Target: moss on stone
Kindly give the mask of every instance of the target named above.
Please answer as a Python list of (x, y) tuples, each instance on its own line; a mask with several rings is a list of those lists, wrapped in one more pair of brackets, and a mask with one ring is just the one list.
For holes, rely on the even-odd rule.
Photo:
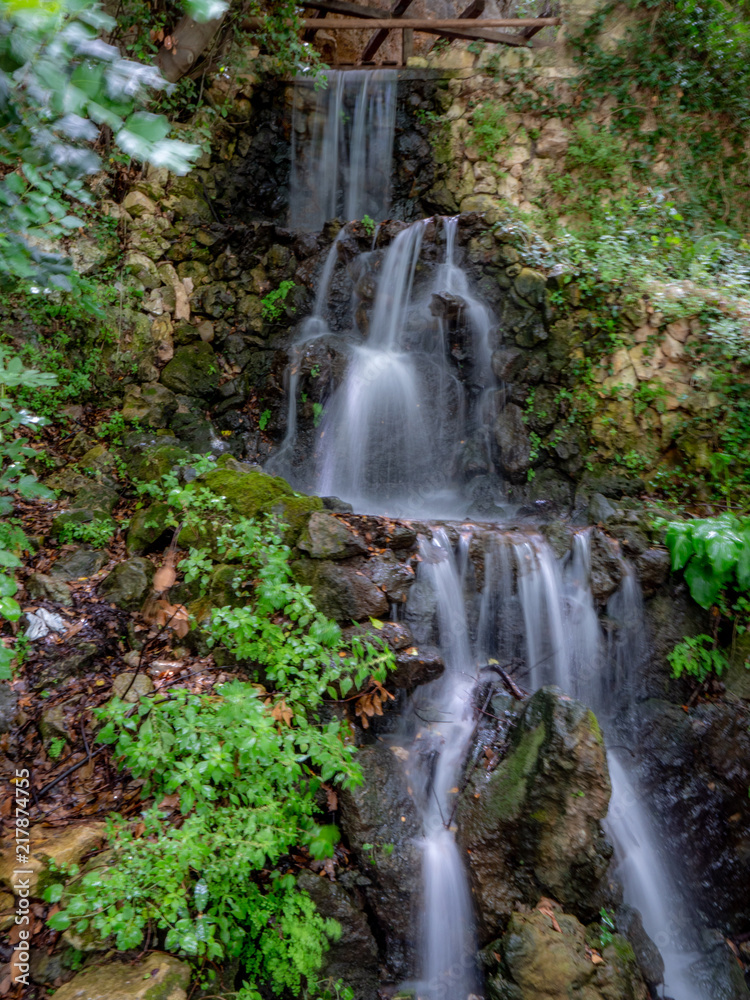
[(307, 517), (311, 512), (324, 509), (320, 498), (296, 494), (284, 479), (268, 475), (257, 469), (240, 470), (224, 467), (205, 473), (198, 481), (216, 494), (225, 498), (233, 512), (244, 517), (254, 517), (262, 513), (275, 514), (289, 525), (288, 542), (297, 536), (304, 526)]
[(526, 798), (526, 779), (534, 770), (537, 762), (539, 751), (546, 737), (546, 729), (543, 723), (532, 730), (525, 732), (513, 752), (499, 767), (493, 779), (486, 806), (487, 812), (501, 819), (516, 818)]

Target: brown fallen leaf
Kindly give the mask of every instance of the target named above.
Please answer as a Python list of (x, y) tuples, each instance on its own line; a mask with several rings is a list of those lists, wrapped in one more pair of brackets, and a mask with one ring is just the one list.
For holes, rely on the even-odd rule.
[(591, 959), (592, 963), (596, 965), (605, 963), (602, 956), (595, 952), (592, 952)]
[(546, 898), (542, 898), (537, 905), (536, 909), (541, 913), (549, 917), (551, 920), (553, 928), (557, 933), (562, 933), (561, 929), (555, 915), (553, 908), (553, 902)]
[(156, 571), (153, 580), (153, 590), (158, 594), (168, 590), (173, 586), (176, 580), (176, 572), (173, 566), (167, 562)]

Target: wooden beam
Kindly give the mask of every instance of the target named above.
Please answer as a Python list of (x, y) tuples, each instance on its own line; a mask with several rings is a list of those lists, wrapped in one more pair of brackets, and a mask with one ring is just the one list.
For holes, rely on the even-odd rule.
[(413, 29), (404, 29), (402, 33), (402, 64), (407, 67), (409, 58), (413, 55), (414, 45), (414, 33)]
[[(374, 18), (364, 14), (370, 22), (365, 27), (382, 28), (391, 30), (410, 28), (419, 31), (433, 32), (440, 31), (464, 30), (467, 26), (465, 20), (457, 18), (447, 19), (393, 18)], [(474, 22), (477, 28), (514, 28), (555, 26), (561, 24), (561, 19), (557, 17), (549, 18), (495, 18), (479, 19)], [(361, 30), (364, 26), (355, 20), (325, 19), (325, 27), (330, 30)], [(322, 27), (315, 19), (303, 19), (301, 23), (305, 27)], [(262, 19), (249, 19), (254, 22)], [(470, 30), (474, 31), (474, 23)]]
[[(311, 42), (313, 41), (318, 29), (308, 28), (303, 32), (303, 41), (307, 42)], [(314, 19), (321, 21), (326, 17), (326, 12), (318, 10), (313, 16)]]
[[(368, 62), (372, 60), (377, 52), (385, 41), (389, 33), (388, 29), (381, 29), (374, 32), (370, 38), (362, 54), (361, 61)], [(411, 4), (413, 0), (397, 0), (390, 15), (395, 18), (399, 18)]]
[(315, 0), (306, 0), (301, 6), (312, 8), (327, 13), (350, 16), (361, 18), (382, 18), (384, 11), (381, 9), (367, 6), (363, 4), (349, 2), (349, 0), (324, 0), (324, 2), (315, 2)]
[(484, 11), (486, 3), (486, 0), (474, 0), (457, 16), (461, 19), (469, 19), (479, 17)]

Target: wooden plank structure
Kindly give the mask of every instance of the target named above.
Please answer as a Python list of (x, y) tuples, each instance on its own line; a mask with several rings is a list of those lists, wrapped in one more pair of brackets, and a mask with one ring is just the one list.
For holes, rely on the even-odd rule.
[[(551, 15), (552, 2), (545, 3), (542, 16), (534, 18), (481, 18), (485, 8), (485, 0), (472, 0), (456, 18), (445, 19), (431, 18), (411, 18), (405, 15), (413, 0), (395, 0), (390, 12), (351, 0), (301, 0), (302, 6), (315, 12), (304, 20), (304, 39), (311, 42), (317, 30), (361, 30), (366, 27), (374, 29), (355, 65), (363, 66), (372, 63), (391, 31), (400, 31), (402, 35), (402, 64), (406, 65), (413, 50), (414, 31), (419, 31), (449, 39), (476, 40), (519, 47), (530, 47), (535, 45), (531, 38), (545, 27), (559, 25), (562, 19)], [(497, 31), (496, 28), (514, 28), (514, 32)]]

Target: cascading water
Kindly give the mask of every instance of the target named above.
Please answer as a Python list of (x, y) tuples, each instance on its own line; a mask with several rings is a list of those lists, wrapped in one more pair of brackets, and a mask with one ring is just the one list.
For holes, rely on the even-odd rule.
[(362, 219), (366, 214), (376, 219), (387, 218), (390, 202), (390, 186), (396, 99), (397, 76), (393, 70), (373, 71), (329, 71), (326, 75), (326, 86), (313, 89), (312, 82), (301, 79), (296, 84), (294, 98), (292, 160), (290, 206), (290, 226), (295, 229), (319, 230), (326, 221), (343, 215), (347, 219)]
[[(455, 260), (457, 219), (438, 219), (432, 227), (444, 236), (445, 262), (425, 269), (422, 254), (425, 232), (434, 220), (427, 219), (401, 230), (384, 252), (373, 252), (374, 264), (368, 275), (378, 280), (365, 338), (359, 329), (333, 334), (324, 321), (325, 295), (337, 262), (336, 243), (331, 249), (321, 278), (313, 316), (305, 323), (293, 349), (286, 377), (290, 395), (286, 437), (270, 467), (300, 487), (342, 498), (363, 512), (386, 513), (395, 516), (461, 516), (468, 507), (460, 458), (473, 439), (486, 469), (493, 468), (489, 437), (495, 414), (497, 389), (490, 366), (492, 326), (491, 313), (471, 291), (467, 277)], [(297, 375), (301, 353), (312, 340), (329, 335), (349, 359), (344, 379), (327, 402), (314, 456), (295, 456)], [(451, 339), (459, 331), (471, 344), (462, 346), (461, 363), (470, 383), (468, 396), (451, 351)]]
[[(322, 270), (312, 317), (306, 320), (292, 349), (287, 378), (289, 396), (286, 435), (269, 467), (299, 486), (350, 501), (359, 512), (428, 518), (465, 516), (461, 460), (468, 446), (487, 470), (493, 470), (489, 434), (502, 395), (492, 377), (493, 316), (471, 291), (467, 275), (456, 263), (459, 219), (424, 220), (400, 231), (386, 248), (361, 255), (359, 269), (347, 263), (354, 287), (367, 266), (378, 287), (363, 329), (331, 332), (325, 307), (347, 229), (341, 230)], [(479, 665), (494, 661), (507, 665), (518, 683), (531, 690), (550, 683), (588, 703), (605, 721), (633, 699), (632, 680), (645, 650), (640, 590), (634, 572), (623, 563), (623, 582), (606, 607), (609, 626), (605, 637), (591, 591), (591, 532), (577, 531), (567, 554), (558, 560), (545, 538), (533, 532), (463, 524), (456, 555), (444, 528), (434, 527), (420, 542), (420, 568), (405, 611), (418, 642), (431, 639), (423, 610), (432, 601), (446, 673), (415, 692), (404, 715), (400, 744), (409, 747), (408, 777), (422, 818), (424, 899), (419, 996), (432, 1000), (464, 1000), (477, 989), (472, 909), (467, 877), (451, 826), (460, 776), (474, 730), (472, 699)], [(364, 73), (330, 74), (328, 90), (314, 98), (311, 118), (305, 120), (297, 93), (295, 106), (292, 220), (294, 227), (315, 228), (343, 211), (349, 219), (386, 216), (396, 80), (388, 74)], [(669, 864), (660, 856), (658, 835), (628, 771), (628, 756), (609, 754), (612, 800), (606, 827), (615, 845), (626, 900), (641, 911), (646, 930), (663, 951), (666, 994), (677, 1000), (709, 1000), (689, 968), (697, 954), (695, 929), (673, 915), (684, 911)], [(310, 344), (330, 336), (347, 361), (346, 372), (327, 401), (314, 455), (296, 453), (299, 363)], [(424, 237), (432, 221), (446, 248), (442, 264), (424, 264)], [(471, 551), (475, 541), (483, 553), (483, 585), (474, 589)], [(459, 380), (454, 362), (465, 365)]]
[(442, 677), (418, 691), (412, 700), (405, 724), (414, 733), (409, 756), (419, 763), (410, 767), (410, 777), (421, 813), (424, 837), (422, 842), (425, 901), (422, 932), (422, 977), (418, 994), (426, 1000), (464, 999), (474, 991), (476, 982), (475, 947), (472, 906), (465, 870), (451, 825), (458, 779), (474, 724), (471, 697), (475, 682), (475, 667), (470, 648), (459, 569), (446, 533), (438, 528), (431, 541), (421, 539), (422, 583), (433, 592), (437, 608), (439, 632), (446, 670)]

